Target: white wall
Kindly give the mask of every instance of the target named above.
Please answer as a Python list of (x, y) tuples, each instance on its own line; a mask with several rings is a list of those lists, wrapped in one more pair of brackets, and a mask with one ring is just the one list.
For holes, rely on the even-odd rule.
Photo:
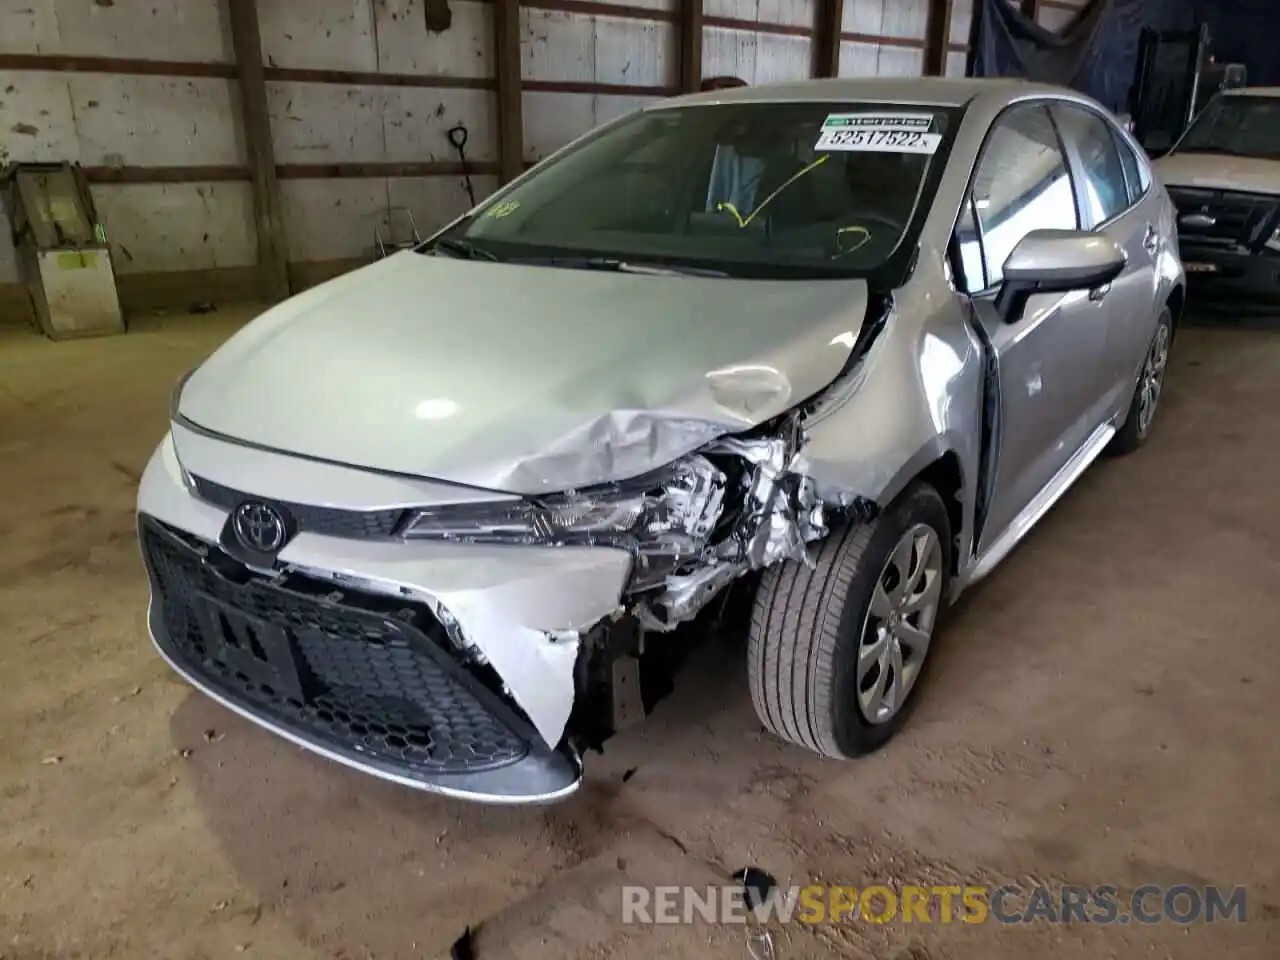
[[(810, 37), (708, 25), (704, 31), (703, 52), (703, 76), (733, 75), (752, 83), (766, 83), (800, 79), (810, 76), (812, 63), (812, 41)], [(704, 16), (766, 23), (810, 29), (814, 26), (816, 12), (813, 0), (704, 0)]]
[[(678, 79), (678, 51), (674, 22), (528, 8), (520, 10), (521, 71), (526, 88), (522, 95), (524, 155), (527, 162), (541, 159), (576, 137), (605, 122), (645, 106), (662, 95), (652, 91), (630, 93), (625, 87), (664, 88), (673, 92)], [(600, 84), (623, 89), (606, 93), (536, 89), (543, 84)], [(646, 0), (642, 3), (625, 3), (671, 14), (674, 0)]]
[[(445, 132), (458, 123), (468, 128), (466, 154), (469, 161), (497, 160), (494, 95), (490, 90), (286, 81), (267, 82), (275, 160), (287, 169), (289, 165), (453, 162), (458, 157)], [(493, 75), (491, 5), (467, 0), (451, 0), (452, 23), (444, 33), (428, 32), (420, 0), (278, 0), (259, 0), (264, 60), (271, 67), (482, 79)], [(334, 260), (372, 256), (375, 225), (392, 210), (409, 209), (423, 233), (465, 211), (469, 205), (461, 176), (410, 178), (365, 177), (280, 180), (290, 261)], [(477, 199), (488, 195), (497, 186), (493, 176), (474, 176)], [(396, 212), (392, 221), (403, 227), (403, 215)]]
[[(291, 262), (344, 261), (372, 254), (375, 224), (392, 208), (411, 209), (423, 233), (463, 212), (469, 203), (461, 176), (328, 176), (360, 165), (450, 162), (458, 159), (445, 132), (459, 122), (468, 129), (467, 159), (493, 165), (498, 159), (491, 2), (448, 0), (453, 22), (443, 33), (428, 32), (421, 0), (258, 0), (267, 71), (342, 71), (355, 74), (347, 84), (280, 76), (269, 79), (267, 92), (284, 212), (287, 252)], [(16, 160), (72, 160), (90, 167), (248, 167), (235, 79), (44, 71), (0, 71), (0, 152)], [(519, 15), (525, 161), (539, 160), (583, 132), (676, 90), (679, 72), (674, 0), (605, 0), (622, 8), (617, 15), (550, 10), (531, 0)], [(229, 65), (234, 55), (221, 0), (0, 0), (0, 53), (96, 56)], [(257, 260), (252, 198), (247, 180), (93, 185), (93, 194), (123, 274), (250, 266)], [(704, 0), (703, 76), (736, 75), (754, 84), (804, 78), (811, 73), (815, 0)], [(928, 0), (843, 0), (845, 32), (899, 38), (906, 44), (843, 41), (840, 48), (840, 75), (918, 76), (922, 71)], [(17, 279), (7, 225), (0, 222), (0, 285)], [(972, 0), (954, 0), (951, 41), (965, 43)], [(803, 35), (717, 24), (715, 19), (781, 25)], [(497, 187), (494, 175), (472, 177), (478, 199)], [(963, 73), (964, 54), (951, 53), (947, 72)], [(653, 11), (654, 19), (637, 18), (634, 7)], [(424, 86), (404, 82), (403, 76), (424, 78)], [(441, 77), (453, 86), (427, 85)], [(379, 84), (378, 73), (398, 76)]]
[[(55, 72), (0, 71), (0, 155), (16, 161), (77, 161), (89, 166), (163, 166), (242, 165), (245, 160), (234, 80)], [(0, 52), (169, 59), (205, 63), (229, 63), (232, 58), (229, 32), (217, 0), (118, 0), (106, 7), (89, 0), (9, 0), (0, 6)], [(186, 183), (182, 184), (95, 185), (91, 192), (115, 248), (115, 262), (120, 273), (246, 265), (257, 259), (248, 183)], [(0, 284), (17, 280), (7, 224), (0, 213)]]

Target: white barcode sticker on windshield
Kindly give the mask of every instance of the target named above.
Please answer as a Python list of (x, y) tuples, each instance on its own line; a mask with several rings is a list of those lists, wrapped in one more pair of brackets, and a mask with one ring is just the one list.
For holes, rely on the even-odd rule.
[(827, 115), (814, 149), (818, 151), (856, 151), (934, 154), (942, 141), (941, 134), (930, 132), (934, 116), (927, 114), (852, 113)]

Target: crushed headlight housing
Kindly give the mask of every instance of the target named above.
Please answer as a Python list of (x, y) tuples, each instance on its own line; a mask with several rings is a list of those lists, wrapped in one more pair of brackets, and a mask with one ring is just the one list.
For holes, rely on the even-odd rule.
[(631, 480), (559, 494), (486, 503), (450, 505), (416, 510), (404, 532), (405, 538), (538, 545), (610, 546), (630, 551), (636, 559), (629, 591), (660, 585), (667, 575), (701, 553), (720, 515), (726, 483), (725, 474), (707, 459), (695, 454), (660, 470)]

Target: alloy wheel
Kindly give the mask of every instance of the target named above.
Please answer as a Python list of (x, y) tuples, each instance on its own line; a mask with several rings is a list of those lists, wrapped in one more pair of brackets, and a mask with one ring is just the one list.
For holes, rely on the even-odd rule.
[(1162, 322), (1157, 329), (1144, 364), (1139, 384), (1138, 423), (1139, 434), (1145, 436), (1150, 429), (1157, 409), (1163, 386), (1163, 381), (1168, 361), (1170, 330), (1169, 326)]
[(937, 533), (927, 524), (916, 524), (904, 534), (890, 554), (877, 580), (860, 637), (856, 675), (858, 702), (865, 719), (874, 725), (888, 722), (899, 712), (917, 680), (930, 644), (942, 597), (943, 553)]

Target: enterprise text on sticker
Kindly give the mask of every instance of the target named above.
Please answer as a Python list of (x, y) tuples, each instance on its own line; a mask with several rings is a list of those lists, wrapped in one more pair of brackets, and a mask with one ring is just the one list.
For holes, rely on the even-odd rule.
[(827, 115), (815, 148), (819, 151), (855, 151), (933, 154), (938, 148), (942, 139), (941, 134), (929, 132), (934, 118), (928, 114), (851, 113)]

